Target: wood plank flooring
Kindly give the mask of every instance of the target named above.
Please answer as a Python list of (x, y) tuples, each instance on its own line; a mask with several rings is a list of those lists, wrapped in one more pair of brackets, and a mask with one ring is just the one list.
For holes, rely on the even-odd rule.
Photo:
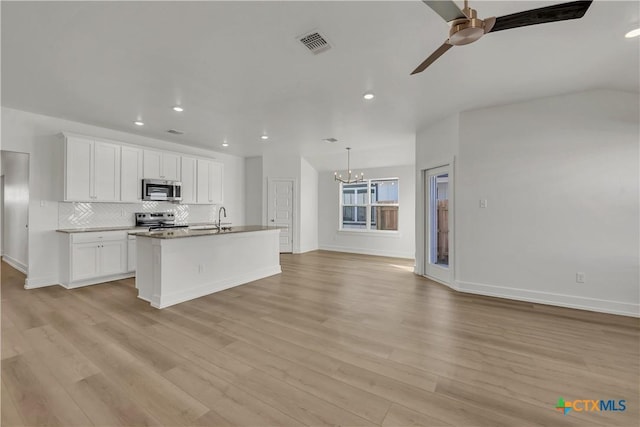
[[(1, 426), (291, 426), (295, 425), (402, 426), (637, 426), (640, 419), (640, 327), (638, 319), (461, 294), (413, 274), (411, 261), (318, 251), (304, 255), (282, 255), (282, 274), (158, 311), (139, 299), (131, 279), (66, 291), (60, 286), (24, 291), (24, 275), (2, 263), (2, 345)], [(566, 399), (626, 399), (626, 412), (571, 412), (565, 416), (554, 408), (559, 397)]]

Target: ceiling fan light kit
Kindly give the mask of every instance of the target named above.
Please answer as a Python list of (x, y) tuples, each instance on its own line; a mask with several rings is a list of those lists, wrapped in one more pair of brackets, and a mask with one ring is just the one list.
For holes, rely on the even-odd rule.
[(484, 19), (478, 19), (476, 10), (469, 7), (468, 0), (464, 0), (464, 8), (460, 9), (453, 0), (423, 0), (423, 2), (450, 24), (449, 38), (433, 53), (416, 68), (410, 75), (422, 72), (453, 46), (459, 46), (469, 44), (478, 40), (485, 34), (510, 29), (546, 23), (577, 19), (582, 18), (591, 4), (593, 0), (574, 1), (516, 13), (499, 17), (492, 17)]
[(477, 18), (477, 11), (466, 6), (463, 11), (467, 18), (452, 20), (448, 43), (455, 46), (468, 44), (477, 40), (485, 34), (485, 22), (482, 20)]

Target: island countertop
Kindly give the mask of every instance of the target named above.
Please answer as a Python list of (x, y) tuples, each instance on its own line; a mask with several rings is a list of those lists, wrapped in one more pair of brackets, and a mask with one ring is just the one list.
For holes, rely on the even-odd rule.
[(196, 229), (182, 228), (141, 232), (136, 232), (135, 235), (141, 237), (145, 237), (161, 239), (171, 239), (192, 237), (229, 234), (253, 232), (261, 231), (278, 230), (283, 227), (255, 225), (247, 225), (245, 226), (234, 226), (227, 229), (219, 230), (216, 228)]
[[(149, 231), (149, 226), (123, 225), (125, 226), (92, 227), (83, 227), (63, 229), (58, 229), (55, 231), (62, 233), (69, 233), (67, 234), (76, 233), (96, 232), (119, 231), (126, 231), (130, 234)], [(215, 224), (210, 222), (198, 222), (196, 223), (178, 223), (178, 225), (189, 227), (215, 227)], [(222, 224), (225, 225), (224, 221)]]

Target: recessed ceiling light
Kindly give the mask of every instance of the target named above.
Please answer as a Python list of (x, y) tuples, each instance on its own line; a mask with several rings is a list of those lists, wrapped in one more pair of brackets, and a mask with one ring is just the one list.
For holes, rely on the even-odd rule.
[(183, 112), (184, 110), (184, 108), (180, 106), (174, 106), (173, 109), (174, 111), (179, 112)]
[(364, 94), (363, 97), (366, 100), (371, 100), (375, 98), (375, 95), (373, 93), (369, 92), (368, 92)]
[(261, 138), (263, 140), (268, 140), (269, 136), (268, 138), (268, 135), (262, 135)]
[(134, 124), (138, 126), (143, 126), (144, 124), (145, 123), (139, 120), (136, 121), (134, 121)]
[(224, 141), (222, 144), (223, 147), (228, 147), (229, 145), (227, 141)]
[(639, 28), (632, 30), (625, 34), (626, 39), (627, 38), (631, 38), (640, 36), (640, 28)]

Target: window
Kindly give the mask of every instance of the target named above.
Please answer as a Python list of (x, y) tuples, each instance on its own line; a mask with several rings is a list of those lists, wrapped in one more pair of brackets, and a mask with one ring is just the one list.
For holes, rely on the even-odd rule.
[(393, 231), (398, 231), (399, 189), (399, 181), (396, 177), (386, 179), (373, 179), (353, 184), (341, 184), (340, 198), (341, 208), (340, 229), (345, 230)]

